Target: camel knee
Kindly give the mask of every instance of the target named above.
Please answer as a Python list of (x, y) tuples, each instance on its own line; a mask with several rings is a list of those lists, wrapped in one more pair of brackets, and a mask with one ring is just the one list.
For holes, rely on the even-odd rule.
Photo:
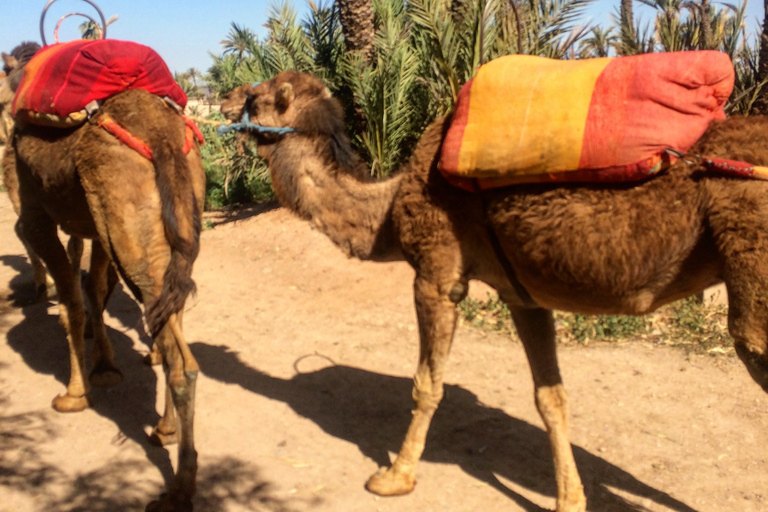
[(537, 408), (544, 422), (548, 429), (557, 424), (567, 424), (568, 404), (567, 393), (562, 385), (556, 385), (554, 386), (545, 386), (537, 388), (535, 395), (535, 400)]
[(193, 400), (198, 371), (194, 370), (179, 372), (171, 370), (169, 377), (168, 383), (174, 403), (178, 408), (188, 403)]
[(428, 378), (426, 379), (420, 378), (418, 374), (414, 379), (414, 385), (412, 391), (412, 397), (417, 409), (423, 411), (432, 411), (436, 410), (444, 395), (444, 390), (442, 384), (437, 384)]

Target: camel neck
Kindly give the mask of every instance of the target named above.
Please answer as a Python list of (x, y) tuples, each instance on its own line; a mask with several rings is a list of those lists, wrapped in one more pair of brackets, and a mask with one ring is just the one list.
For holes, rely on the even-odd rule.
[(274, 188), (280, 202), (314, 225), (350, 256), (365, 260), (401, 259), (400, 249), (394, 237), (392, 217), (392, 206), (400, 181), (400, 176), (373, 182), (365, 182), (353, 176), (333, 158), (333, 150), (323, 150), (323, 142), (306, 137), (286, 137), (273, 148), (267, 156)]

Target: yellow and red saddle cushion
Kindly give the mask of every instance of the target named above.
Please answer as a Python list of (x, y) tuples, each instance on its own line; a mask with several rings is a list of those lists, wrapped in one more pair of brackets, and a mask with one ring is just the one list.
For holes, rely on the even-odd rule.
[(187, 102), (186, 95), (174, 80), (170, 71), (160, 56), (153, 49), (133, 42), (109, 39), (99, 40), (78, 40), (44, 47), (25, 65), (23, 77), (14, 97), (11, 112), (14, 117), (22, 116), (29, 121), (35, 123), (64, 126), (79, 124), (86, 119), (85, 106), (92, 102), (102, 100), (129, 89), (143, 89), (153, 94), (168, 98), (183, 108)]
[(518, 55), (502, 57), (480, 67), (475, 77), (461, 89), (451, 123), (443, 145), (438, 169), (456, 185), (474, 189), (474, 185), (465, 178), (477, 179), (481, 188), (533, 182), (589, 182), (638, 180), (649, 176), (661, 169), (667, 147), (685, 153), (704, 132), (712, 120), (725, 118), (723, 107), (733, 88), (734, 67), (726, 54), (715, 51), (699, 51), (581, 60), (555, 60), (539, 57)]

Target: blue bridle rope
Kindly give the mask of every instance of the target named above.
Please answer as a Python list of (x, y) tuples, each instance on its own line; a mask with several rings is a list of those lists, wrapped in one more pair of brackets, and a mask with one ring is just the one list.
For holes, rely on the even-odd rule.
[[(273, 127), (256, 124), (251, 122), (248, 107), (248, 101), (246, 101), (246, 105), (244, 107), (244, 113), (240, 122), (229, 125), (223, 124), (218, 128), (217, 133), (221, 136), (231, 131), (248, 132), (253, 132), (267, 134), (284, 135), (288, 133), (296, 132), (296, 129), (288, 127)], [(260, 84), (258, 81), (251, 86), (254, 87)]]

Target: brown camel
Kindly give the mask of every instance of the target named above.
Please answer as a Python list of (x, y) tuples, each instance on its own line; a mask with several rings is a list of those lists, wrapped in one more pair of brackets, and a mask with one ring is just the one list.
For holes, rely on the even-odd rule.
[[(275, 191), (281, 203), (311, 222), (351, 256), (363, 259), (405, 258), (415, 269), (414, 296), (420, 331), (420, 354), (413, 387), (415, 410), (402, 447), (392, 466), (373, 475), (366, 484), (369, 491), (386, 496), (409, 493), (415, 485), (415, 468), (423, 450), (430, 421), (443, 395), (443, 376), (456, 324), (456, 305), (466, 297), (470, 278), (493, 286), (510, 309), (533, 374), (535, 402), (550, 438), (555, 464), (558, 512), (585, 511), (586, 499), (569, 443), (567, 399), (556, 357), (553, 309), (592, 314), (646, 314), (666, 303), (688, 296), (722, 280), (727, 284), (730, 304), (729, 326), (738, 353), (756, 382), (768, 391), (768, 308), (768, 183), (719, 176), (682, 160), (660, 176), (632, 184), (574, 185), (523, 185), (475, 194), (449, 185), (437, 169), (439, 149), (450, 119), (440, 119), (427, 128), (410, 159), (396, 176), (376, 183), (364, 183), (352, 177), (361, 166), (344, 133), (343, 110), (317, 78), (289, 71), (250, 89), (247, 107), (253, 124), (294, 128), (295, 132), (282, 135), (254, 133), (260, 154), (268, 161)], [(768, 165), (768, 117), (734, 118), (713, 124), (691, 152)], [(522, 287), (514, 286), (502, 260), (507, 259)], [(496, 257), (491, 232), (497, 237), (504, 258)], [(226, 105), (224, 111), (238, 111)]]
[[(148, 506), (148, 510), (191, 511), (197, 466), (193, 430), (195, 388), (198, 366), (182, 334), (182, 316), (185, 300), (194, 286), (191, 278), (192, 266), (198, 253), (205, 180), (199, 148), (194, 143), (188, 155), (184, 154), (186, 124), (181, 115), (160, 98), (141, 90), (129, 90), (106, 99), (91, 120), (75, 128), (52, 128), (17, 121), (2, 166), (15, 169), (18, 180), (22, 234), (36, 254), (44, 261), (56, 284), (60, 303), (60, 320), (65, 329), (70, 349), (71, 374), (66, 394), (55, 398), (52, 404), (57, 411), (80, 411), (89, 405), (89, 383), (84, 377), (84, 331), (85, 315), (79, 277), (79, 255), (69, 258), (57, 235), (57, 226), (76, 239), (91, 238), (93, 246), (88, 292), (94, 311), (103, 311), (111, 261), (135, 296), (144, 304), (147, 325), (163, 358), (167, 385), (165, 414), (154, 431), (161, 440), (172, 441), (176, 436), (177, 413), (180, 446), (177, 474), (167, 494)], [(128, 147), (98, 125), (98, 118), (108, 114), (129, 133), (145, 142), (152, 152), (151, 160)], [(106, 342), (96, 344), (99, 359), (107, 361), (106, 374), (115, 371), (113, 356), (102, 321), (98, 336)], [(22, 72), (25, 62), (20, 60), (19, 65), (9, 76), (9, 81)]]
[[(43, 302), (55, 293), (53, 281), (47, 273), (44, 265), (40, 259), (34, 252), (24, 238), (20, 222), (17, 222), (14, 227), (17, 235), (24, 246), (33, 269), (36, 302)], [(1, 79), (0, 88), (0, 143), (7, 144), (14, 125), (10, 110), (15, 91), (18, 86), (18, 78), (16, 74), (13, 79)], [(2, 53), (3, 69), (3, 76), (7, 78), (19, 65), (19, 61), (27, 62), (39, 47), (36, 43), (23, 43), (15, 48), (10, 54)], [(8, 193), (13, 207), (17, 215), (20, 213), (20, 202), (18, 190), (18, 178), (13, 166), (3, 166), (3, 183)]]

